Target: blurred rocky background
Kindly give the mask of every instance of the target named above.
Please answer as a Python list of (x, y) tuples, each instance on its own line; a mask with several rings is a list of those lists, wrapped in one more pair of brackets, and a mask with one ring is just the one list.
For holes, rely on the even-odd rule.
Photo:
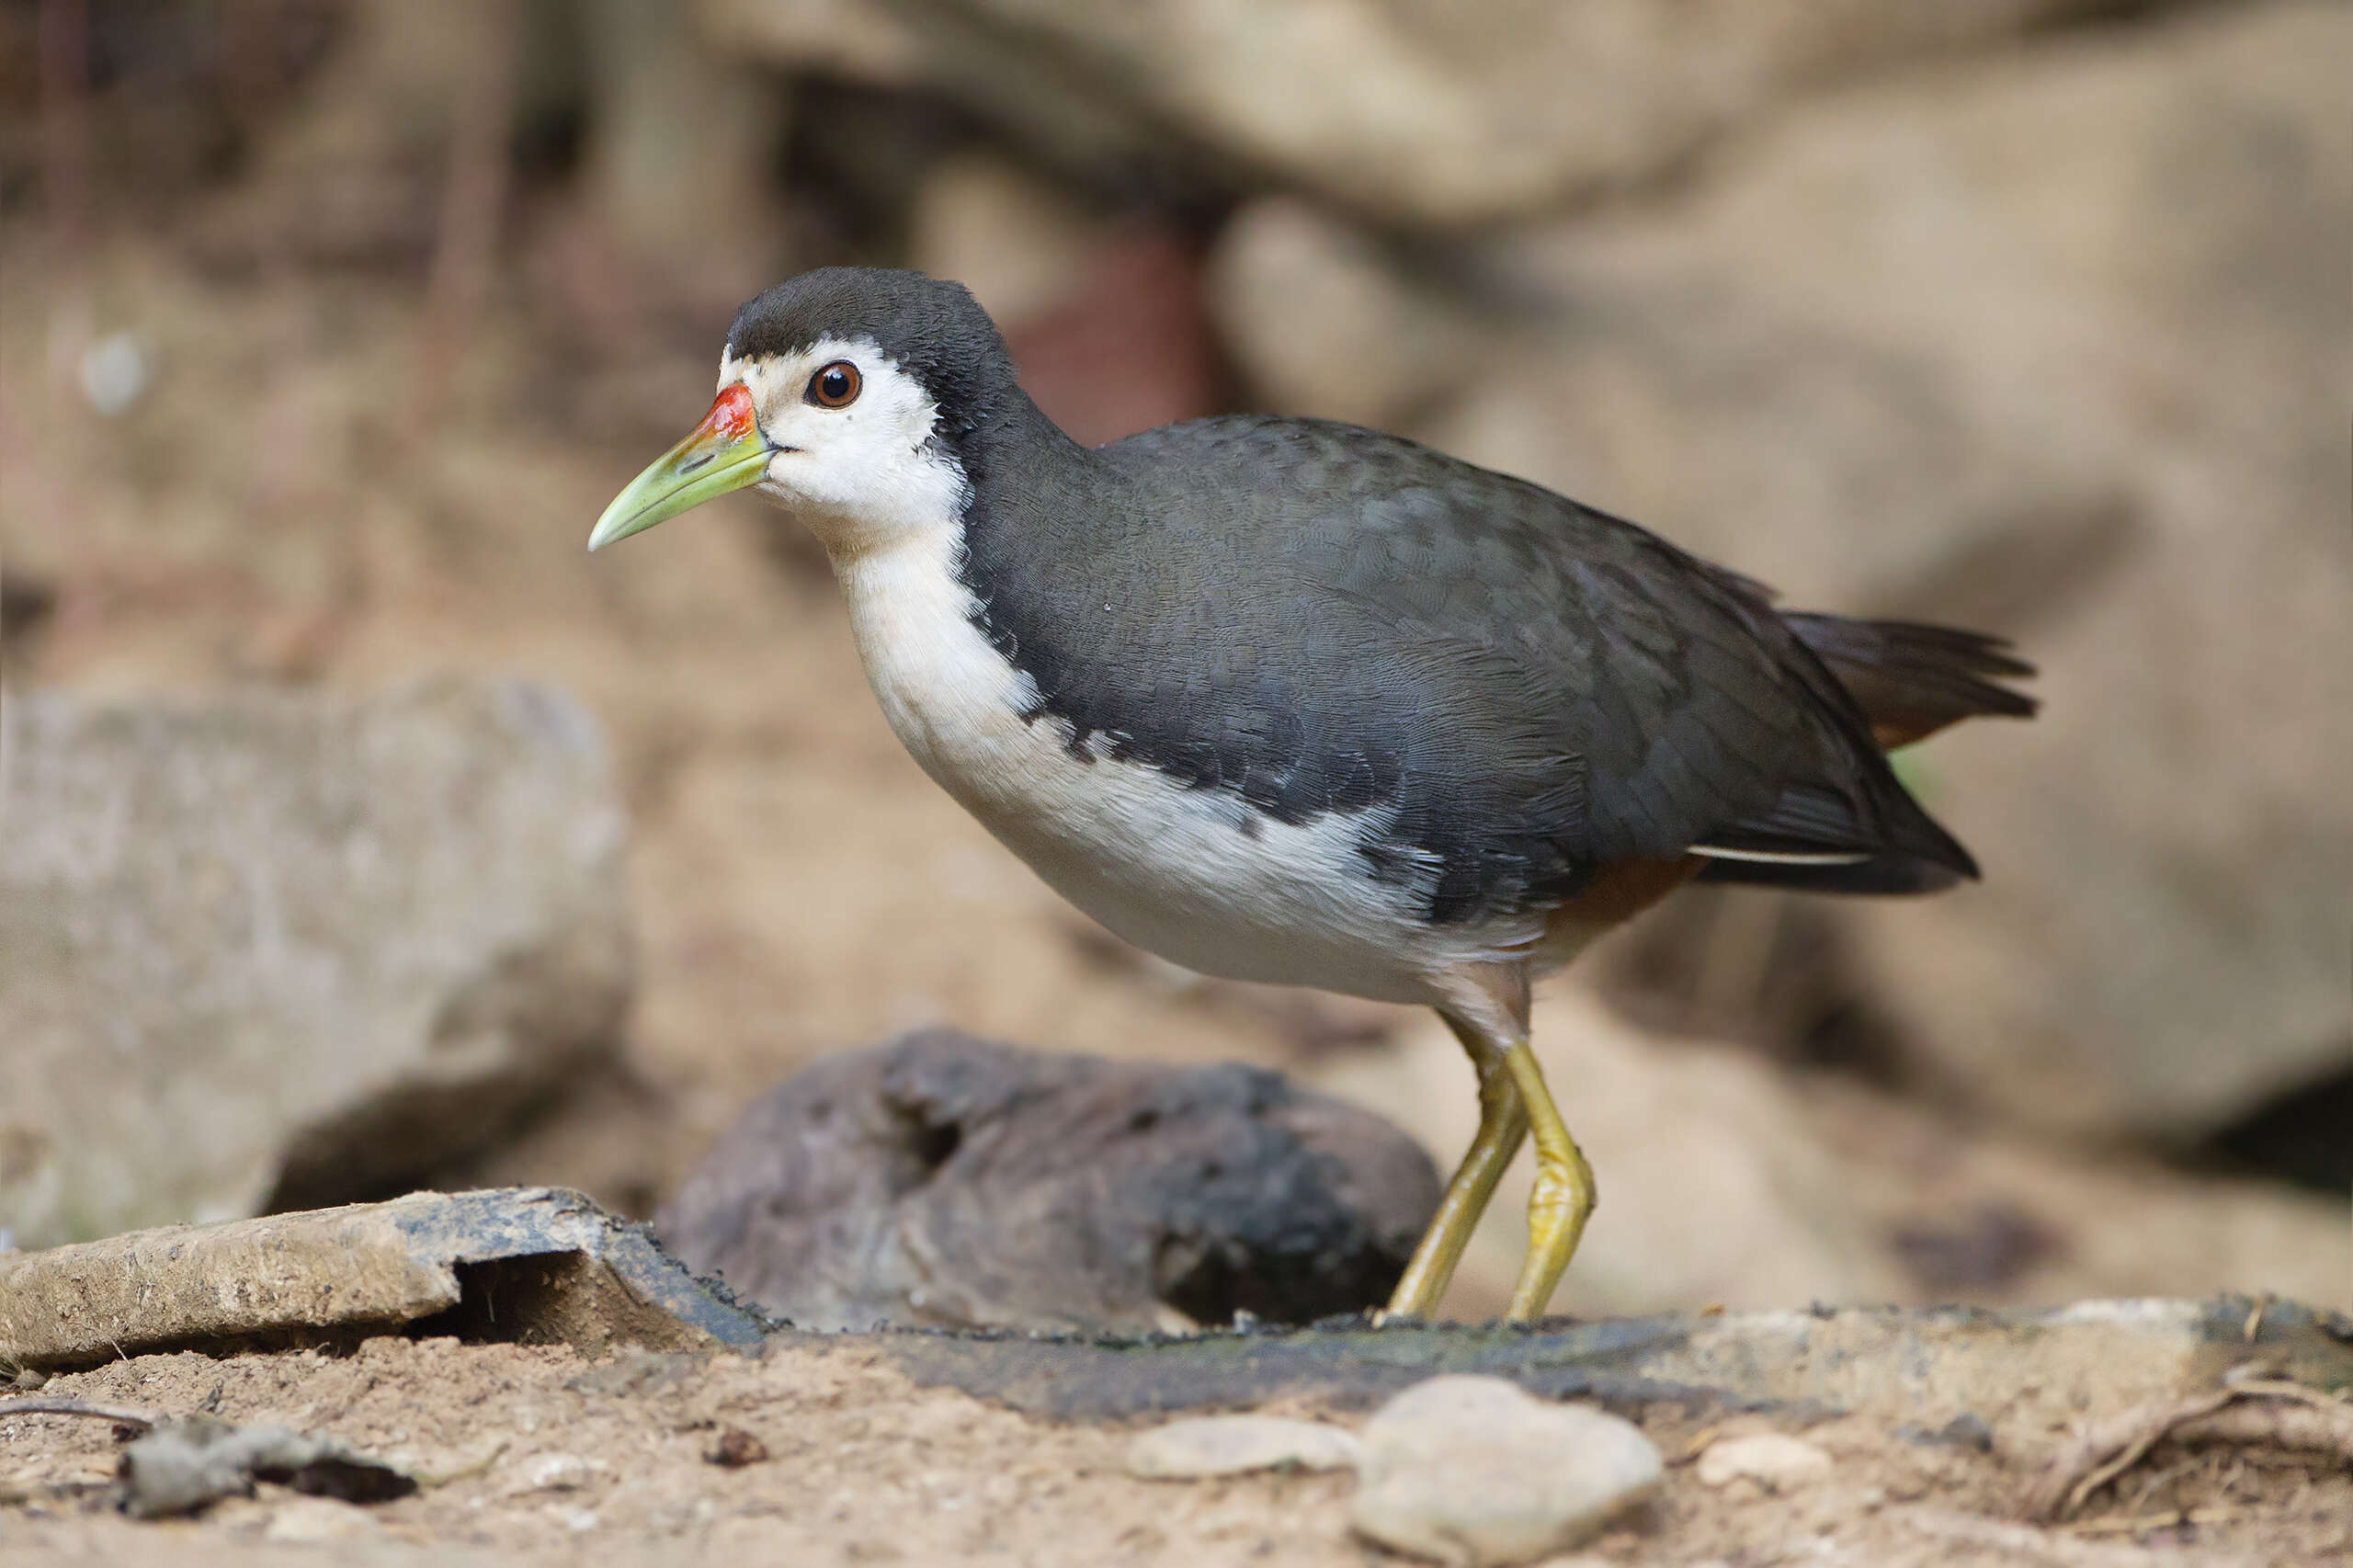
[[(1394, 428), (1633, 517), (1823, 608), (1941, 619), (2010, 634), (2043, 669), (2035, 723), (1976, 725), (1901, 759), (1908, 778), (1984, 861), (1984, 883), (1913, 904), (1686, 892), (1552, 988), (1538, 1039), (1604, 1190), (1564, 1310), (2276, 1290), (2345, 1307), (2353, 1286), (2353, 540), (2345, 453), (2353, 394), (2353, 6), (2033, 0), (1919, 7), (1766, 0), (0, 0), (0, 1230), (28, 1247), (135, 1225), (495, 1180), (572, 1183), (638, 1215), (671, 1200), (743, 1108), (818, 1059), (926, 1026), (1183, 1069), (1237, 1060), (1387, 1116), (1449, 1165), (1473, 1117), (1468, 1066), (1434, 1020), (1376, 1006), (1199, 980), (1121, 947), (1067, 909), (916, 772), (873, 710), (820, 553), (749, 496), (592, 562), (582, 541), (611, 492), (701, 414), (733, 306), (786, 273), (832, 261), (909, 265), (966, 280), (998, 318), (1040, 403), (1086, 440), (1228, 408), (1323, 415)], [(1506, 1296), (1520, 1221), (1507, 1187), (1449, 1304), (1484, 1316)]]

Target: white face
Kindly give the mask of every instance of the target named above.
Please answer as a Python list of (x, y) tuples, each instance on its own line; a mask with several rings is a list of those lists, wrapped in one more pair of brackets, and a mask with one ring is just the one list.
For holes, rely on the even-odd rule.
[[(836, 561), (890, 550), (956, 526), (965, 494), (965, 477), (954, 460), (932, 444), (938, 409), (918, 381), (887, 358), (870, 339), (827, 339), (792, 355), (722, 358), (720, 388), (740, 381), (750, 392), (758, 426), (775, 450), (758, 486), (808, 526)], [(848, 373), (822, 374), (844, 365)]]

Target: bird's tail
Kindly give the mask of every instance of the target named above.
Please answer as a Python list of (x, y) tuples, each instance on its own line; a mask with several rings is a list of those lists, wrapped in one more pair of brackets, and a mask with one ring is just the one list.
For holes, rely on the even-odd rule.
[[(1978, 716), (2030, 717), (2039, 708), (2036, 699), (1998, 682), (2032, 676), (2033, 667), (2011, 655), (2001, 639), (1964, 631), (1909, 622), (1863, 619), (1804, 612), (1782, 612), (1783, 620), (1854, 698), (1882, 751), (1909, 744), (1959, 721)], [(1963, 849), (1949, 841), (1950, 855), (1890, 852), (1846, 863), (1711, 859), (1699, 880), (1766, 885), (1816, 892), (1898, 894), (1934, 892), (1974, 872)], [(1927, 831), (1943, 835), (1915, 807), (1912, 812)]]
[(1782, 612), (1782, 619), (1847, 689), (1867, 716), (1882, 750), (1908, 744), (1963, 719), (1981, 716), (2031, 717), (2040, 706), (2035, 699), (1998, 682), (2033, 676), (2034, 667), (2009, 653), (2006, 641), (1976, 632), (1905, 621), (1863, 619), (1808, 612)]

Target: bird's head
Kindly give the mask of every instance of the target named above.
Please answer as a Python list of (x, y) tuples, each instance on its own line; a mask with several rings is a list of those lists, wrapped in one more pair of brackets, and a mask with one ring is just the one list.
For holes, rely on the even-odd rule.
[(962, 287), (912, 272), (828, 267), (801, 275), (758, 296), (736, 313), (722, 359), (717, 397), (702, 422), (616, 496), (590, 534), (591, 551), (642, 531), (722, 494), (756, 485), (801, 518), (835, 556), (854, 555), (918, 530), (954, 524), (966, 496), (963, 444), (1019, 396), (1002, 341), (987, 315)]

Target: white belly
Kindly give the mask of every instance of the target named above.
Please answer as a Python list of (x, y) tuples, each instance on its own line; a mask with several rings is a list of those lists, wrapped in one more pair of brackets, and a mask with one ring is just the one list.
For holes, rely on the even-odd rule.
[(1364, 830), (1381, 824), (1366, 814), (1328, 814), (1294, 826), (1259, 816), (1246, 834), (1247, 807), (1228, 794), (1189, 790), (1149, 766), (1074, 756), (1060, 721), (1021, 719), (1035, 687), (995, 649), (969, 617), (974, 604), (950, 566), (955, 540), (935, 533), (836, 563), (868, 676), (892, 729), (924, 769), (1063, 896), (1125, 939), (1199, 971), (1238, 979), (1301, 984), (1389, 1001), (1434, 1002), (1430, 977), (1458, 963), (1533, 941), (1536, 932), (1434, 928), (1420, 920), (1421, 889), (1373, 881), (1357, 846)]

